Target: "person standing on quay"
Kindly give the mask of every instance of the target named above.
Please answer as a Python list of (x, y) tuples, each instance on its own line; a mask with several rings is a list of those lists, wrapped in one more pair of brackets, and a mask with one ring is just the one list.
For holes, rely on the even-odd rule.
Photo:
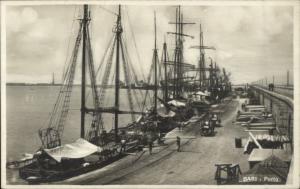
[(178, 135), (176, 139), (177, 146), (177, 150), (179, 153), (180, 150), (181, 140), (179, 136)]
[(126, 141), (127, 140), (123, 139), (121, 141), (121, 152), (123, 152), (124, 153), (126, 149)]
[(149, 141), (149, 151), (150, 155), (152, 155), (152, 151), (153, 143), (152, 141), (153, 140)]

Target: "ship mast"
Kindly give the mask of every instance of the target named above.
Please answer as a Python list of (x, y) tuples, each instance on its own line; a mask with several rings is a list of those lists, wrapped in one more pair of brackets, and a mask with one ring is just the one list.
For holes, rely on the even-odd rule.
[(165, 40), (163, 46), (163, 47), (164, 65), (164, 81), (165, 79), (164, 88), (164, 102), (167, 102), (168, 98), (168, 85), (167, 70), (167, 45)]
[(118, 122), (119, 104), (119, 81), (120, 74), (119, 76), (120, 68), (120, 46), (122, 30), (121, 19), (121, 5), (119, 5), (118, 12), (117, 20), (116, 35), (116, 65), (115, 85), (115, 109), (114, 116), (115, 114), (114, 125), (115, 137), (115, 141), (118, 142)]
[(86, 35), (87, 27), (89, 19), (88, 12), (88, 5), (84, 5), (84, 16), (82, 20), (83, 34), (82, 54), (82, 69), (81, 88), (81, 128), (80, 137), (83, 138), (84, 138), (85, 134), (85, 122), (86, 106), (85, 97), (86, 99), (86, 94), (85, 90), (86, 84)]
[(199, 85), (199, 89), (201, 90), (204, 84), (206, 78), (205, 77), (205, 70), (203, 70), (205, 67), (205, 56), (203, 48), (203, 34), (201, 24), (200, 25), (200, 38), (199, 43), (200, 41), (199, 48), (200, 52), (199, 69), (199, 76), (200, 80)]
[[(126, 57), (124, 53), (127, 52), (126, 46), (123, 44), (123, 40), (122, 36), (123, 30), (121, 22), (121, 5), (119, 5), (118, 8), (117, 20), (113, 30), (114, 34), (115, 33), (113, 42), (110, 51), (106, 66), (105, 67), (105, 71), (103, 75), (102, 82), (101, 86), (104, 86), (100, 92), (99, 99), (99, 105), (94, 109), (86, 109), (86, 112), (101, 113), (110, 113), (114, 115), (114, 130), (113, 128), (114, 134), (114, 139), (117, 144), (119, 141), (118, 131), (119, 121), (119, 114), (142, 114), (143, 112), (134, 111), (133, 106), (133, 102), (131, 93), (130, 88), (130, 77), (128, 67), (129, 66)], [(129, 88), (129, 90), (127, 89), (130, 108), (130, 111), (124, 111), (120, 110), (120, 73), (121, 67), (119, 66), (123, 66), (124, 71), (125, 81)], [(114, 72), (115, 72), (114, 79), (114, 88), (115, 92), (114, 99), (114, 107), (101, 107), (104, 101), (106, 91), (113, 62), (115, 63)]]
[(218, 63), (214, 62), (214, 66), (215, 64), (214, 69), (215, 83), (215, 87), (218, 87), (219, 85), (219, 79), (217, 74), (218, 68), (217, 69), (217, 64)]
[(171, 34), (175, 35), (175, 50), (173, 64), (174, 68), (173, 79), (173, 98), (178, 99), (181, 95), (183, 88), (182, 84), (183, 84), (182, 80), (184, 79), (183, 76), (183, 68), (185, 65), (185, 63), (183, 63), (183, 37), (188, 37), (193, 38), (193, 36), (189, 35), (183, 33), (183, 26), (185, 25), (196, 24), (194, 23), (184, 22), (183, 19), (183, 15), (181, 12), (180, 6), (179, 5), (177, 9), (176, 7), (176, 18), (175, 23), (173, 22), (168, 23), (171, 24), (175, 24), (175, 32), (167, 32), (167, 34)]
[(213, 61), (211, 57), (209, 57), (210, 61), (209, 70), (209, 90), (211, 93), (214, 84), (213, 81)]
[(157, 87), (158, 89), (157, 84), (157, 50), (156, 39), (157, 41), (156, 32), (156, 15), (154, 11), (154, 33), (155, 37), (154, 48), (154, 75), (155, 81), (154, 86), (155, 84), (154, 99), (154, 112), (156, 115), (157, 111)]
[(198, 67), (195, 71), (199, 72), (199, 87), (201, 91), (204, 87), (209, 87), (210, 78), (207, 79), (206, 76), (206, 71), (211, 71), (209, 70), (214, 68), (212, 68), (206, 67), (205, 60), (205, 50), (216, 50), (216, 48), (212, 46), (205, 46), (204, 43), (204, 38), (202, 29), (202, 25), (200, 23), (200, 30), (199, 46), (191, 46), (191, 48), (197, 49), (201, 50), (199, 52), (200, 54)]

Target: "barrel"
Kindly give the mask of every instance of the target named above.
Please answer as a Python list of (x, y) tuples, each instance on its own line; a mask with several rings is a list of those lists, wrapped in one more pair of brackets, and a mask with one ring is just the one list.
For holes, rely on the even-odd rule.
[(238, 148), (242, 148), (242, 139), (240, 138), (235, 138), (235, 147)]

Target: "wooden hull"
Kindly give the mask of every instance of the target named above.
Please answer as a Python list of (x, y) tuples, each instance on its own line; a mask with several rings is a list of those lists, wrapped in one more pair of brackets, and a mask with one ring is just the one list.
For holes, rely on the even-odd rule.
[[(19, 169), (19, 176), (31, 184), (47, 183), (51, 182), (60, 181), (73, 177), (98, 169), (100, 169), (126, 156), (128, 152), (133, 152), (138, 150), (139, 144), (134, 141), (126, 144), (126, 149), (118, 148), (114, 148), (108, 149), (100, 153), (92, 154), (97, 158), (92, 161), (85, 158), (89, 157), (79, 159), (75, 159), (75, 163), (71, 163), (66, 164), (61, 162), (54, 165), (48, 164), (46, 168), (44, 164), (43, 165), (43, 161), (38, 161), (47, 158), (41, 155), (37, 160), (37, 161), (23, 167)], [(72, 158), (70, 161), (74, 161)]]
[(60, 181), (76, 176), (104, 167), (120, 159), (126, 155), (123, 154), (118, 154), (106, 160), (97, 162), (94, 163), (84, 167), (80, 167), (73, 169), (64, 169), (56, 171), (52, 170), (41, 169), (38, 165), (37, 163), (31, 164), (20, 169), (19, 172), (20, 177), (25, 180), (31, 184), (36, 184)]

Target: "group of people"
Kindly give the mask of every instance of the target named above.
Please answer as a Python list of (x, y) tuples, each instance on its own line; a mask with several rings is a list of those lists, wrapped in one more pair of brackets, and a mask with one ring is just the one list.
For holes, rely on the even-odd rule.
[[(150, 155), (152, 155), (153, 143), (153, 142), (152, 138), (149, 138), (148, 141), (147, 140)], [(126, 150), (126, 141), (127, 140), (123, 139), (121, 141), (121, 148), (120, 153), (124, 153)], [(177, 151), (180, 152), (181, 143), (181, 139), (178, 135), (176, 138)]]
[[(181, 143), (181, 139), (178, 135), (176, 138), (177, 151), (180, 152)], [(152, 139), (151, 141), (150, 139), (148, 142), (149, 151), (150, 155), (152, 155), (153, 143)]]

